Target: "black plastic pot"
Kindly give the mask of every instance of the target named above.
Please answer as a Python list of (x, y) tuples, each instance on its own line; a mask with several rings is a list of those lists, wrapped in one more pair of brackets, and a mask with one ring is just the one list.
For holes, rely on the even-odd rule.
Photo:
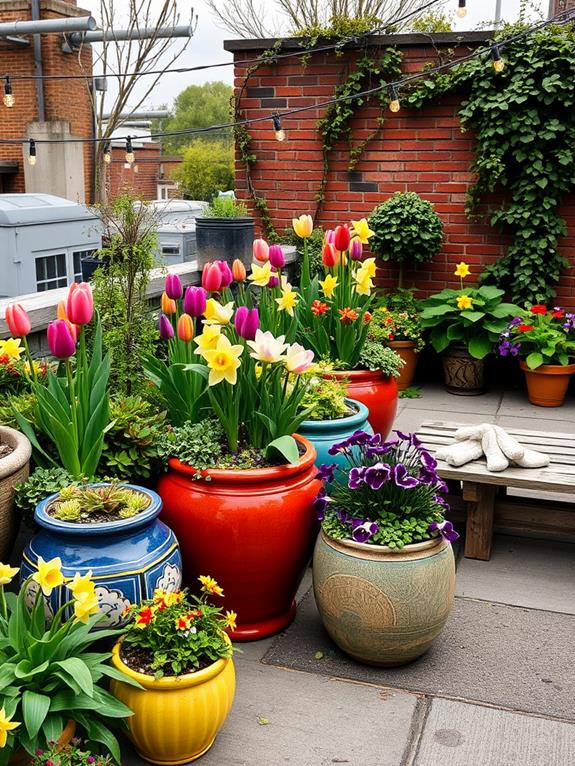
[(216, 260), (226, 261), (231, 265), (234, 259), (239, 258), (247, 268), (252, 260), (252, 249), (254, 237), (254, 220), (250, 218), (219, 218), (197, 217), (196, 222), (196, 235), (198, 266), (200, 271), (206, 263)]

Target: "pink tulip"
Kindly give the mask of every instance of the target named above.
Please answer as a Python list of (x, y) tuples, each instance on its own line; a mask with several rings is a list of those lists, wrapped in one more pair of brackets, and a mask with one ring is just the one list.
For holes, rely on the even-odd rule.
[(177, 300), (181, 298), (183, 293), (183, 289), (181, 281), (177, 274), (168, 274), (166, 278), (165, 285), (165, 291), (170, 299)]
[(52, 355), (60, 359), (66, 359), (74, 355), (76, 348), (76, 342), (70, 327), (70, 323), (65, 320), (55, 320), (48, 325), (47, 332), (47, 338), (49, 347)]
[(184, 311), (192, 317), (199, 317), (205, 312), (207, 296), (206, 290), (202, 287), (187, 287), (184, 298)]
[(158, 322), (160, 337), (166, 340), (170, 339), (174, 337), (174, 330), (172, 325), (168, 317), (164, 314), (160, 314)]
[(233, 275), (231, 270), (228, 264), (224, 261), (219, 260), (215, 262), (220, 270), (222, 279), (221, 283), (221, 287), (224, 288), (228, 287), (233, 281)]
[(257, 308), (251, 310), (244, 306), (240, 306), (236, 311), (235, 320), (235, 329), (239, 336), (247, 340), (254, 340), (257, 331), (259, 327), (259, 313)]
[(202, 273), (202, 287), (208, 292), (218, 292), (222, 286), (222, 274), (220, 269), (216, 263), (207, 262)]
[(265, 240), (260, 238), (253, 241), (253, 255), (256, 260), (261, 263), (267, 262), (269, 258), (269, 245)]
[(89, 283), (72, 283), (69, 290), (67, 302), (67, 314), (69, 321), (76, 325), (84, 325), (89, 323), (93, 316), (94, 309), (92, 292)]
[(272, 266), (279, 269), (283, 268), (285, 265), (285, 257), (282, 249), (280, 245), (274, 244), (269, 247), (269, 260)]
[(14, 338), (22, 338), (27, 336), (31, 330), (31, 323), (28, 315), (21, 304), (15, 303), (17, 304), (9, 304), (6, 309), (5, 315), (5, 319), (11, 333)]
[(334, 230), (329, 229), (325, 231), (324, 238), (324, 243), (331, 244), (333, 244), (334, 234)]

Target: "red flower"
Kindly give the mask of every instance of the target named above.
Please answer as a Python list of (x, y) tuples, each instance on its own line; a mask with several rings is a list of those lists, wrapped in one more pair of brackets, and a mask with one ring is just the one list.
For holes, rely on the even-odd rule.
[(520, 324), (518, 327), (518, 331), (522, 333), (524, 333), (534, 329), (534, 325)]
[(5, 355), (0, 356), (0, 364), (4, 365), (8, 365), (10, 361), (10, 359), (8, 355), (7, 354)]
[(358, 319), (358, 313), (354, 310), (349, 307), (342, 309), (338, 309), (338, 313), (340, 314), (340, 321), (343, 323), (351, 323)]
[(552, 317), (557, 318), (559, 319), (564, 317), (565, 313), (564, 310), (559, 309), (552, 312), (551, 313)]
[(343, 225), (336, 227), (334, 234), (333, 245), (336, 251), (342, 252), (347, 251), (349, 247), (351, 237), (350, 232), (347, 226)]
[(393, 324), (393, 319), (390, 317), (389, 317), (385, 319), (384, 322), (386, 325), (390, 325)]
[(396, 337), (392, 334), (391, 333), (388, 337), (389, 342), (390, 341), (393, 341), (395, 338)]
[(368, 324), (372, 319), (372, 315), (371, 313), (366, 311), (363, 316), (363, 320), (364, 324)]
[(311, 311), (315, 316), (319, 316), (326, 313), (330, 307), (325, 303), (318, 300), (314, 300), (311, 306)]
[(547, 309), (546, 305), (538, 304), (531, 307), (530, 312), (534, 314), (539, 314), (543, 315), (547, 313)]
[(136, 619), (136, 624), (140, 626), (144, 626), (150, 624), (153, 618), (153, 612), (151, 608), (147, 607), (137, 614)]

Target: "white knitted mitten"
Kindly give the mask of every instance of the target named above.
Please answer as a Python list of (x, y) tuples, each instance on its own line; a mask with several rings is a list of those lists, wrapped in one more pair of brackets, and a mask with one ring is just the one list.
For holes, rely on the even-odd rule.
[(488, 471), (497, 472), (502, 471), (509, 467), (509, 462), (501, 450), (498, 444), (497, 435), (493, 427), (485, 431), (481, 444), (487, 461), (487, 467)]
[(483, 450), (480, 442), (472, 440), (466, 440), (445, 447), (437, 451), (435, 454), (436, 459), (442, 460), (455, 467), (459, 467), (469, 462), (480, 458), (483, 454)]
[(522, 458), (515, 461), (520, 467), (529, 468), (539, 468), (548, 466), (550, 462), (550, 457), (542, 453), (527, 448), (526, 447)]
[(507, 433), (504, 429), (499, 426), (493, 426), (496, 434), (498, 445), (505, 456), (510, 460), (516, 462), (523, 458), (526, 450), (518, 441)]

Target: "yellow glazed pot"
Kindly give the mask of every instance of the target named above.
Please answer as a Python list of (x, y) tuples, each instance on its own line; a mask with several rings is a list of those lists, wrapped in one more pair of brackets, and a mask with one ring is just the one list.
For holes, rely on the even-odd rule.
[(156, 680), (151, 676), (131, 670), (120, 658), (120, 643), (114, 645), (112, 660), (114, 667), (132, 679), (138, 681), (144, 689), (138, 689), (115, 679), (111, 681), (111, 692), (131, 709), (135, 715), (127, 719), (130, 739), (141, 757), (154, 764), (183, 764), (197, 759), (209, 750), (226, 719), (232, 706), (235, 690), (235, 671), (232, 659), (220, 659), (205, 669), (178, 677), (166, 677)]

